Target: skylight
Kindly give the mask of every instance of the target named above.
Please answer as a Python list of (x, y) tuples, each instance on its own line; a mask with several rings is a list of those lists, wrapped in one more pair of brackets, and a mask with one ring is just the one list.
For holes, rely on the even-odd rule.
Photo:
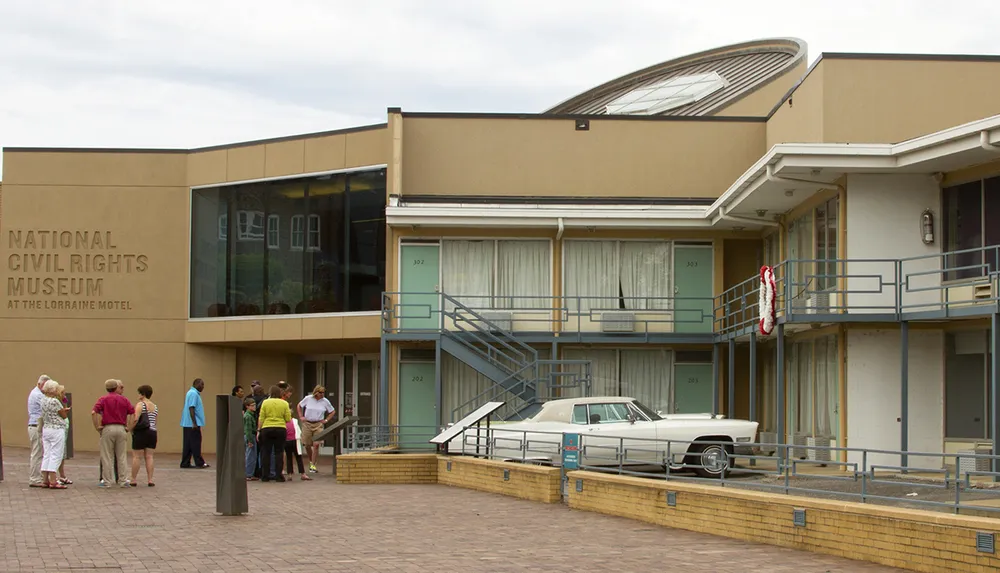
[(614, 100), (605, 107), (608, 114), (645, 115), (653, 115), (698, 101), (727, 86), (728, 82), (716, 72), (675, 77), (653, 84), (637, 88)]

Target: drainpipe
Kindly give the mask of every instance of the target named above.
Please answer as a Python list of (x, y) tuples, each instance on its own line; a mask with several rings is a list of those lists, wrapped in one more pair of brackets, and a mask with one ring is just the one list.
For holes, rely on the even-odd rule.
[(990, 142), (990, 132), (986, 130), (980, 131), (980, 146), (985, 150), (995, 153), (1000, 153), (1000, 146), (995, 145)]
[(558, 228), (556, 236), (556, 240), (560, 240), (563, 235), (565, 229), (564, 226), (564, 222), (562, 217), (557, 218), (557, 226)]

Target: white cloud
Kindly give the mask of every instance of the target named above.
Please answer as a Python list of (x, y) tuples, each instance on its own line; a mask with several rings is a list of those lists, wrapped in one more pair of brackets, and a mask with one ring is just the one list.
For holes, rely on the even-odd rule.
[(132, 0), (50, 0), (0, 3), (0, 129), (0, 146), (98, 146), (189, 147), (323, 130), (384, 121), (386, 106), (423, 110), (538, 112), (590, 87), (636, 69), (693, 52), (761, 37), (794, 36), (807, 40), (813, 60), (822, 51), (1000, 53), (1000, 40), (984, 22), (1000, 21), (1000, 3), (990, 0), (948, 3), (937, 0), (717, 1), (704, 5), (656, 0), (504, 0), (500, 2), (471, 2), (467, 0), (291, 0), (281, 3), (259, 0), (140, 2)]

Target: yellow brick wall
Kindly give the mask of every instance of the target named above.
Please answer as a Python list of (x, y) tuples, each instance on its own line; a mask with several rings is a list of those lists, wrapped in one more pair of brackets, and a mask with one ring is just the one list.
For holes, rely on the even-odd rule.
[[(847, 502), (840, 502), (675, 482), (661, 482), (625, 476), (607, 475), (590, 472), (569, 472), (569, 504), (571, 508), (631, 518), (655, 524), (739, 539), (807, 550), (923, 572), (983, 573), (1000, 571), (1000, 557), (976, 552), (976, 532), (1000, 533), (1000, 520)], [(806, 527), (793, 525), (793, 509), (805, 509)], [(676, 492), (676, 507), (667, 506), (667, 491)], [(583, 491), (577, 492), (577, 480), (582, 480)]]
[(437, 454), (375, 454), (361, 453), (359, 454), (342, 454), (337, 457), (337, 469), (336, 478), (339, 483), (354, 484), (414, 484), (437, 483)]
[[(561, 470), (556, 468), (455, 456), (439, 456), (437, 464), (438, 483), (548, 503), (559, 503), (561, 499)], [(509, 472), (508, 479), (504, 481), (504, 469)]]

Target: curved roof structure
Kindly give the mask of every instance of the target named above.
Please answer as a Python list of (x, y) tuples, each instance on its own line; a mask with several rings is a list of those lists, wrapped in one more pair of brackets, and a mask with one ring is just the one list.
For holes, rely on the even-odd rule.
[(686, 56), (651, 66), (600, 85), (555, 106), (545, 112), (553, 114), (707, 116), (751, 93), (792, 69), (806, 58), (807, 48), (804, 41), (793, 38), (778, 38), (747, 42), (714, 49)]

